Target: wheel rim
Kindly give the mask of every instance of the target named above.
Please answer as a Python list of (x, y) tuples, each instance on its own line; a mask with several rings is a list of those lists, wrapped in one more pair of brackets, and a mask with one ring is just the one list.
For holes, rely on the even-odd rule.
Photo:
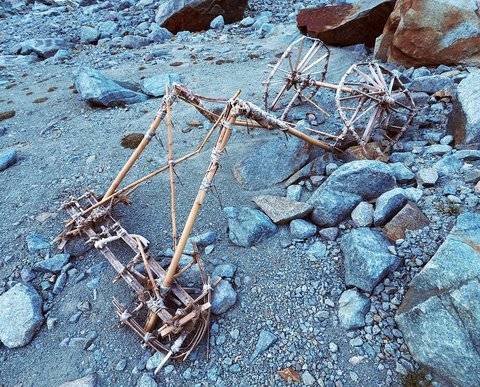
[(285, 119), (300, 98), (304, 98), (308, 102), (313, 103), (312, 99), (318, 91), (319, 87), (312, 85), (313, 81), (324, 81), (327, 72), (330, 55), (329, 49), (318, 39), (307, 37), (304, 36), (292, 43), (283, 54), (275, 65), (269, 65), (272, 69), (264, 84), (265, 88), (264, 93), (264, 102), (265, 110), (270, 111), (281, 111), (281, 119)]
[(410, 124), (415, 114), (415, 105), (409, 92), (397, 76), (391, 71), (376, 63), (363, 63), (352, 65), (342, 78), (336, 93), (336, 104), (338, 112), (345, 126), (339, 138), (340, 141), (344, 140), (349, 133), (357, 143), (364, 148), (371, 139), (376, 136), (381, 136), (380, 146), (376, 150), (379, 156), (383, 156), (398, 141)]

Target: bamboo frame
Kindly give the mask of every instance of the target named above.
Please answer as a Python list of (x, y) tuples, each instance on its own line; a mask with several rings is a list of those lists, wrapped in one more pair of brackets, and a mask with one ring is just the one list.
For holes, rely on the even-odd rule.
[[(101, 200), (97, 200), (91, 191), (78, 198), (73, 198), (63, 206), (72, 219), (67, 225), (67, 230), (56, 239), (66, 239), (82, 234), (88, 235), (90, 240), (112, 265), (117, 273), (116, 279), (123, 279), (136, 291), (140, 302), (131, 312), (114, 299), (114, 305), (122, 323), (130, 328), (150, 347), (167, 353), (167, 358), (186, 358), (207, 331), (211, 304), (211, 281), (206, 277), (201, 260), (195, 256), (193, 263), (199, 266), (204, 288), (194, 299), (179, 285), (180, 274), (190, 269), (191, 264), (178, 271), (179, 261), (205, 198), (220, 166), (221, 158), (225, 151), (235, 125), (277, 130), (299, 138), (330, 151), (336, 151), (333, 147), (296, 129), (295, 125), (279, 119), (247, 101), (240, 100), (238, 90), (229, 101), (203, 97), (193, 93), (182, 85), (173, 84), (173, 89), (166, 88), (166, 95), (160, 108), (141, 142), (126, 162)], [(146, 249), (147, 241), (142, 237), (130, 234), (111, 217), (110, 212), (113, 206), (123, 201), (120, 195), (129, 195), (144, 182), (167, 170), (169, 175), (172, 231), (174, 255), (167, 269), (163, 269)], [(177, 242), (176, 204), (174, 166), (193, 157), (202, 151), (215, 132), (219, 132), (211, 154), (209, 165), (202, 181), (180, 237)], [(182, 100), (193, 106), (213, 124), (195, 151), (174, 159), (172, 115), (172, 104)], [(168, 143), (168, 160), (166, 165), (121, 188), (121, 183), (144, 151), (165, 118)], [(134, 258), (125, 265), (109, 249), (108, 244), (123, 242), (134, 252)], [(201, 100), (224, 102), (225, 108), (221, 114), (216, 114), (201, 105)], [(142, 324), (137, 315), (147, 307), (146, 319)], [(177, 305), (178, 311), (172, 314), (166, 307), (167, 303)], [(145, 268), (146, 276), (139, 273), (135, 266), (141, 263)], [(166, 363), (162, 361), (157, 370)]]

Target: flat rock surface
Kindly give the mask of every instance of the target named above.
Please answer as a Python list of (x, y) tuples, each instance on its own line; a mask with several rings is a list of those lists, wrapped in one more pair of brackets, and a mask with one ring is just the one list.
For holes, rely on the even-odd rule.
[(106, 77), (101, 73), (93, 68), (83, 67), (78, 70), (76, 74), (75, 85), (83, 100), (95, 106), (111, 107), (114, 106), (136, 103), (145, 101), (148, 97), (145, 95), (123, 87), (114, 81)]
[(409, 202), (383, 227), (383, 233), (390, 239), (394, 241), (405, 237), (406, 230), (416, 230), (428, 226), (429, 222), (428, 218), (425, 216), (415, 203)]
[(394, 7), (394, 1), (386, 0), (362, 0), (356, 1), (352, 4), (341, 4), (339, 5), (304, 9), (300, 11), (297, 17), (297, 24), (300, 30), (306, 35), (317, 37), (327, 44), (345, 46), (363, 43), (369, 46), (373, 46), (377, 37), (382, 33), (383, 27)]
[(466, 212), (458, 218), (457, 223), (443, 244), (422, 271), (411, 281), (409, 289), (396, 315), (396, 320), (405, 335), (406, 342), (415, 358), (422, 364), (432, 369), (442, 378), (453, 384), (469, 386), (474, 386), (480, 384), (480, 375), (477, 371), (480, 360), (479, 346), (480, 310), (478, 303), (480, 292), (480, 215)]
[(288, 222), (293, 219), (302, 218), (309, 214), (313, 210), (312, 206), (306, 203), (290, 200), (288, 198), (270, 195), (262, 195), (258, 196), (255, 196), (252, 200), (275, 224), (283, 224)]
[(270, 141), (262, 145), (252, 153), (236, 164), (233, 170), (233, 174), (241, 186), (245, 189), (252, 190), (256, 190), (270, 187), (285, 180), (307, 162), (311, 146), (302, 140), (292, 137), (287, 140), (280, 138)]

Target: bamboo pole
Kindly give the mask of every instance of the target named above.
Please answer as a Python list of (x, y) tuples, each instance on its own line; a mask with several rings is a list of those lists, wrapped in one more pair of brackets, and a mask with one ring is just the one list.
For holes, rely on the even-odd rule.
[[(172, 130), (171, 111), (171, 107), (168, 103), (166, 107), (167, 117), (167, 126), (168, 148), (168, 156), (169, 176), (170, 182), (171, 204), (171, 216), (172, 228), (173, 250), (175, 251), (176, 248), (177, 238), (176, 213), (175, 208), (175, 183), (174, 178), (175, 178), (173, 154), (173, 139)], [(169, 91), (170, 93), (168, 82), (166, 85), (166, 95), (169, 95)]]
[(312, 86), (316, 86), (326, 88), (333, 90), (337, 90), (339, 89), (344, 92), (347, 93), (352, 93), (357, 90), (354, 90), (350, 88), (342, 87), (340, 89), (339, 85), (332, 84), (330, 83), (317, 81), (313, 81), (312, 84)]
[(195, 221), (206, 196), (208, 188), (212, 181), (219, 167), (219, 163), (215, 156), (224, 152), (232, 131), (231, 127), (234, 123), (236, 118), (234, 114), (230, 114), (227, 119), (227, 123), (222, 123), (222, 128), (219, 137), (212, 153), (212, 159), (199, 189), (198, 193), (187, 220), (173, 257), (168, 269), (162, 285), (162, 288), (169, 289), (176, 273), (179, 261), (183, 253), (185, 246), (190, 235)]
[[(161, 297), (159, 290), (155, 281), (149, 264), (148, 263), (147, 259), (142, 243), (139, 238), (135, 238), (148, 276), (150, 282), (153, 290), (157, 299)], [(149, 310), (148, 314), (144, 329), (147, 332), (151, 332), (154, 330), (158, 320), (157, 314)]]
[[(108, 197), (114, 193), (132, 167), (146, 147), (155, 134), (158, 127), (162, 121), (165, 116), (165, 110), (161, 109), (145, 134), (142, 140), (130, 157), (113, 182), (105, 194), (103, 198)], [(165, 102), (168, 107), (172, 103), (169, 99), (169, 94), (166, 95)]]

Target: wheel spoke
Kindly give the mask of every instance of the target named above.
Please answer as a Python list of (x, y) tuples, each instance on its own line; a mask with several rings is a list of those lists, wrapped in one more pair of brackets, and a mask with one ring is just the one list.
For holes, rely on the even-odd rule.
[(321, 57), (308, 66), (303, 70), (303, 74), (304, 73), (314, 66), (318, 64), (320, 62), (328, 57), (328, 53), (326, 54), (325, 54)]
[(351, 86), (357, 86), (367, 88), (374, 90), (379, 90), (379, 88), (378, 87), (363, 83), (357, 82), (346, 82), (343, 84)]
[(350, 120), (349, 124), (351, 125), (357, 121), (370, 111), (370, 110), (378, 105), (375, 104), (373, 104), (369, 107), (359, 115), (353, 120)]
[(381, 89), (381, 85), (378, 84), (371, 78), (366, 74), (360, 70), (356, 67), (354, 67), (354, 70), (368, 82), (370, 82), (372, 86), (376, 86), (378, 88), (376, 89)]
[(303, 51), (304, 46), (306, 38), (303, 38), (300, 46), (298, 54), (297, 53), (297, 58), (295, 62), (295, 69), (297, 68), (301, 57), (301, 55)]
[(383, 110), (380, 106), (377, 105), (369, 120), (365, 131), (362, 137), (362, 141), (366, 143), (368, 142), (373, 132), (373, 130), (378, 119), (382, 120), (381, 119), (382, 114)]

